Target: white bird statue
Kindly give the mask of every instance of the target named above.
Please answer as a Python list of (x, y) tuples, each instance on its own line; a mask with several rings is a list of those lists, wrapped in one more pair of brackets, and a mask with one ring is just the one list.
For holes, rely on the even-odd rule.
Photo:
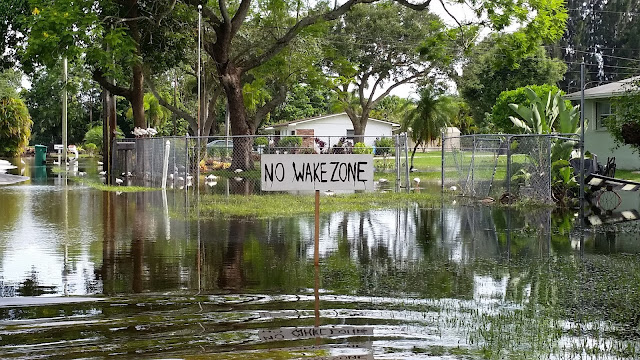
[(104, 174), (105, 176), (107, 172), (105, 171), (100, 171), (99, 174), (100, 175), (104, 176)]
[(237, 169), (233, 171), (236, 173), (240, 173), (244, 171), (241, 169)]
[(454, 185), (449, 188), (451, 191), (457, 191), (457, 187)]
[(385, 178), (381, 178), (377, 181), (381, 184), (388, 183), (388, 180)]
[(244, 179), (241, 177), (234, 177), (234, 180), (238, 182), (240, 182)]
[(98, 161), (97, 164), (99, 165), (103, 165), (103, 162), (102, 161)]
[(413, 179), (413, 182), (417, 184), (419, 184), (421, 180), (419, 179), (421, 178), (417, 178), (417, 177)]
[(211, 182), (206, 182), (207, 186), (212, 187), (218, 184), (217, 183), (216, 181), (209, 181)]
[(115, 180), (116, 184), (121, 185), (123, 182), (123, 180), (119, 178), (116, 178)]
[(207, 178), (205, 179), (210, 180), (216, 180), (218, 177), (212, 174), (209, 175), (205, 177)]

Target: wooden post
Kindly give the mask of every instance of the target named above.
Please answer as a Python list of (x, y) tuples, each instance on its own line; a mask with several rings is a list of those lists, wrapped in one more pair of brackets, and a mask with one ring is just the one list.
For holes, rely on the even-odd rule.
[(319, 296), (319, 211), (320, 191), (316, 189), (315, 194), (315, 224), (314, 247), (314, 254), (315, 276), (315, 285), (314, 289), (315, 297), (315, 326), (318, 327), (320, 326)]

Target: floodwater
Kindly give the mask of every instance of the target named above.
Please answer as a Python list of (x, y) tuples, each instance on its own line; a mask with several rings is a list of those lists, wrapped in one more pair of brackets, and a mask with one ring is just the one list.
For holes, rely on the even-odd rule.
[[(0, 187), (0, 358), (247, 359), (578, 359), (637, 359), (640, 355), (640, 243), (636, 221), (613, 224), (616, 211), (590, 211), (587, 216), (598, 216), (603, 224), (579, 231), (575, 212), (555, 212), (545, 208), (511, 209), (446, 202), (431, 209), (405, 203), (394, 209), (320, 214), (319, 267), (314, 266), (314, 216), (267, 219), (217, 217), (197, 220), (197, 199), (181, 190), (134, 193), (101, 192), (49, 172), (38, 178), (28, 165), (24, 174), (35, 178), (30, 183)], [(623, 208), (638, 209), (638, 196), (624, 196)]]

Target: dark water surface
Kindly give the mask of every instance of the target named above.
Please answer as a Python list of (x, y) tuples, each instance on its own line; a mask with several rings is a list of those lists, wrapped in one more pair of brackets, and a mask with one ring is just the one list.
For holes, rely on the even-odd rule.
[[(220, 217), (196, 220), (196, 199), (179, 190), (132, 193), (103, 193), (73, 181), (66, 185), (49, 172), (49, 177), (21, 185), (0, 187), (0, 358), (253, 359), (536, 359), (560, 358), (575, 359), (634, 359), (640, 357), (640, 242), (636, 222), (588, 229), (585, 234), (575, 229), (576, 214), (537, 208), (521, 210), (448, 203), (432, 209), (404, 203), (393, 209), (320, 215), (320, 267), (314, 267), (314, 217), (265, 219)], [(637, 207), (637, 199), (624, 199)], [(318, 284), (319, 298), (313, 289)]]

